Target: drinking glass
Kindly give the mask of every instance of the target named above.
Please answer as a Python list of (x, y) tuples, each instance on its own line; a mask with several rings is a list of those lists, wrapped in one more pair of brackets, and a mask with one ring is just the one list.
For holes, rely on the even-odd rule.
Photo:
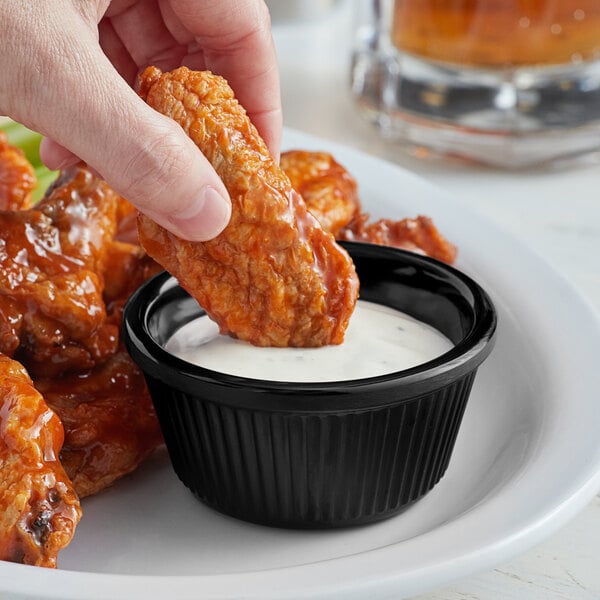
[(357, 0), (357, 32), (352, 60), (352, 92), (360, 111), (386, 135), (413, 147), (509, 168), (548, 162), (600, 149), (600, 0)]

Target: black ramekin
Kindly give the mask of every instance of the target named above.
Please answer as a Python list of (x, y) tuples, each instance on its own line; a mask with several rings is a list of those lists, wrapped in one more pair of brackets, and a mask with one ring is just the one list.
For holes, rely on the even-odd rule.
[(148, 281), (130, 299), (124, 313), (124, 336), (130, 354), (144, 371), (174, 469), (183, 483), (201, 500), (218, 510), (242, 519), (269, 525), (302, 528), (340, 527), (376, 521), (392, 516), (427, 493), (440, 480), (447, 468), (477, 369), (492, 349), (497, 317), (490, 298), (473, 279), (447, 265), (410, 252), (369, 244), (345, 243), (359, 273), (361, 299), (393, 307), (435, 327), (455, 344), (454, 348), (434, 360), (403, 371), (365, 379), (322, 383), (291, 383), (244, 378), (216, 372), (187, 363), (167, 352), (163, 346), (178, 328), (204, 313), (195, 301), (165, 272)]

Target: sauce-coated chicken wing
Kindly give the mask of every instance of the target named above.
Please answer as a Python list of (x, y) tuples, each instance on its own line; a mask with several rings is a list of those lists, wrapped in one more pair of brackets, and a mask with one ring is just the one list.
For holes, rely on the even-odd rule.
[(114, 240), (107, 248), (104, 260), (103, 278), (104, 282), (103, 298), (106, 308), (107, 319), (120, 327), (122, 320), (122, 315), (124, 307), (131, 294), (147, 279), (161, 271), (162, 267), (147, 255), (139, 245)]
[(367, 242), (396, 247), (422, 253), (448, 263), (453, 263), (457, 253), (456, 247), (443, 237), (430, 218), (422, 216), (413, 219), (407, 218), (396, 221), (385, 219), (370, 222), (370, 215), (362, 213), (356, 182), (349, 172), (329, 154), (324, 152), (295, 150), (282, 153), (280, 165), (291, 180), (295, 188), (303, 197), (308, 209), (319, 221), (323, 228), (331, 232), (339, 240)]
[(65, 171), (34, 210), (0, 212), (0, 227), (4, 233), (0, 248), (0, 350), (22, 360), (32, 372), (36, 387), (42, 391), (64, 424), (65, 442), (60, 457), (80, 496), (95, 493), (137, 466), (149, 452), (162, 442), (157, 421), (141, 374), (119, 344), (123, 306), (130, 294), (149, 276), (159, 269), (139, 246), (115, 240), (118, 231), (119, 213), (131, 214), (131, 210), (107, 185), (81, 165)]
[(41, 391), (48, 404), (59, 415), (65, 430), (65, 441), (59, 457), (79, 496), (84, 497), (98, 492), (111, 484), (120, 477), (134, 470), (163, 440), (156, 416), (141, 372), (124, 350), (120, 350), (106, 361), (89, 372), (69, 375), (59, 378), (38, 379), (35, 383), (37, 389)]
[(133, 205), (120, 196), (117, 203), (117, 230), (115, 238), (116, 240), (136, 245), (139, 245), (139, 241), (137, 223), (137, 210)]
[(0, 229), (2, 236), (0, 243), (0, 351), (21, 361), (33, 376), (51, 376), (70, 370), (88, 369), (116, 351), (118, 340), (118, 326), (107, 321), (104, 302), (102, 297), (103, 283), (101, 275), (106, 248), (115, 235), (115, 195), (105, 183), (97, 179), (83, 166), (68, 169), (59, 179), (41, 202), (33, 208), (25, 211), (0, 211)]
[(58, 552), (70, 542), (81, 515), (79, 500), (58, 458), (63, 441), (63, 428), (58, 418), (34, 387), (25, 369), (17, 362), (0, 354), (0, 559), (15, 562), (55, 568)]
[(338, 237), (342, 240), (367, 242), (396, 247), (424, 254), (450, 264), (456, 260), (457, 248), (442, 236), (429, 217), (419, 216), (415, 219), (407, 218), (396, 221), (385, 219), (369, 222), (369, 215), (362, 213), (347, 226), (341, 230)]
[(289, 178), (294, 188), (302, 197), (308, 209), (317, 219), (323, 228), (337, 237), (341, 229), (348, 224), (360, 212), (360, 203), (358, 195), (356, 181), (346, 169), (336, 161), (330, 153), (298, 150), (290, 150), (281, 154), (280, 165)]
[(215, 240), (197, 243), (181, 240), (144, 215), (139, 220), (140, 242), (147, 252), (173, 274), (219, 325), (222, 332), (261, 346), (317, 346), (341, 343), (357, 297), (358, 281), (352, 262), (347, 254), (308, 212), (299, 194), (293, 190), (288, 178), (271, 157), (268, 150), (225, 80), (208, 72), (195, 72), (183, 67), (167, 74), (151, 66), (141, 75), (139, 92), (149, 105), (178, 122), (213, 165), (228, 189), (233, 204), (231, 222)]

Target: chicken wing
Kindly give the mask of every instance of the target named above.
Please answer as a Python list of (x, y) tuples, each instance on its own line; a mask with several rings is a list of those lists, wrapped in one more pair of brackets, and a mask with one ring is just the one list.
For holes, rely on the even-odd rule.
[(44, 199), (33, 208), (25, 211), (0, 211), (0, 330), (0, 351), (21, 361), (33, 376), (51, 376), (70, 370), (88, 369), (115, 352), (118, 344), (118, 326), (107, 321), (103, 295), (102, 271), (106, 250), (114, 237), (116, 229), (115, 219), (116, 193), (82, 166), (67, 170), (52, 187)]
[(213, 165), (227, 187), (233, 203), (231, 222), (215, 240), (193, 244), (178, 238), (144, 215), (139, 218), (140, 242), (147, 252), (173, 274), (219, 325), (222, 332), (261, 346), (316, 346), (341, 343), (357, 297), (358, 281), (352, 262), (347, 254), (308, 212), (299, 194), (293, 190), (289, 180), (271, 157), (268, 150), (225, 80), (208, 72), (195, 72), (183, 67), (166, 74), (151, 66), (141, 76), (139, 94), (151, 106), (179, 123)]
[(385, 219), (369, 222), (369, 215), (362, 213), (340, 231), (338, 238), (342, 240), (367, 242), (396, 247), (422, 253), (426, 255), (447, 263), (451, 264), (456, 260), (457, 248), (442, 236), (429, 217), (419, 216), (415, 219), (407, 218), (396, 221)]
[(137, 209), (129, 202), (120, 196), (117, 203), (117, 230), (115, 238), (116, 240), (136, 245), (139, 245), (138, 231), (137, 226)]
[(347, 226), (360, 210), (360, 203), (358, 195), (356, 181), (346, 169), (336, 161), (330, 153), (298, 150), (291, 150), (281, 154), (280, 166), (289, 178), (295, 190), (302, 196), (307, 208), (317, 219), (324, 229), (337, 237), (342, 227)]
[(37, 379), (35, 383), (37, 389), (42, 393), (48, 404), (59, 415), (65, 430), (65, 442), (60, 454), (61, 461), (79, 496), (84, 497), (97, 492), (112, 484), (116, 479), (134, 470), (163, 441), (158, 423), (142, 373), (124, 350), (120, 350), (103, 364), (97, 366), (88, 373), (78, 373), (57, 378)]
[(29, 208), (31, 204), (31, 193), (37, 184), (33, 168), (25, 156), (22, 150), (10, 144), (5, 133), (0, 130), (0, 210), (20, 210)]
[(62, 463), (81, 497), (97, 492), (136, 467), (150, 451), (163, 441), (142, 375), (119, 344), (123, 306), (131, 292), (159, 268), (139, 246), (115, 240), (123, 215), (133, 214), (130, 206), (84, 166), (80, 165), (64, 172), (34, 210), (0, 212), (3, 239), (0, 246), (0, 348), (6, 353), (20, 358), (31, 370), (37, 388), (43, 392), (63, 423), (66, 442), (61, 452)]
[(46, 567), (56, 567), (58, 552), (70, 542), (81, 515), (79, 500), (58, 458), (63, 441), (63, 428), (58, 418), (34, 387), (25, 369), (17, 362), (0, 354), (0, 560), (4, 560)]
[(121, 327), (122, 315), (124, 307), (131, 294), (147, 279), (161, 271), (162, 267), (147, 255), (145, 251), (138, 245), (114, 240), (107, 248), (104, 263), (103, 275), (104, 283), (103, 297), (106, 308), (107, 320)]
[(367, 242), (397, 247), (425, 254), (448, 263), (453, 263), (457, 253), (456, 247), (443, 237), (430, 218), (419, 215), (416, 219), (407, 218), (396, 221), (385, 219), (370, 222), (370, 215), (362, 213), (356, 182), (349, 172), (328, 153), (296, 150), (282, 153), (280, 165), (291, 180), (295, 188), (303, 197), (308, 209), (319, 221), (323, 228), (334, 234), (338, 240)]

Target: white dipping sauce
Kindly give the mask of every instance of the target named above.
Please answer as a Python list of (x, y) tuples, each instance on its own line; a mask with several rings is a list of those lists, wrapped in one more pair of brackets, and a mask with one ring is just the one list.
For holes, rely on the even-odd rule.
[(321, 382), (360, 379), (391, 373), (422, 364), (439, 356), (452, 348), (454, 344), (436, 329), (401, 312), (379, 304), (358, 300), (342, 345), (313, 348), (287, 348), (257, 347), (243, 341), (220, 335), (216, 324), (205, 315), (191, 321), (175, 332), (165, 345), (167, 351), (188, 362), (215, 371), (248, 378), (290, 382)]

